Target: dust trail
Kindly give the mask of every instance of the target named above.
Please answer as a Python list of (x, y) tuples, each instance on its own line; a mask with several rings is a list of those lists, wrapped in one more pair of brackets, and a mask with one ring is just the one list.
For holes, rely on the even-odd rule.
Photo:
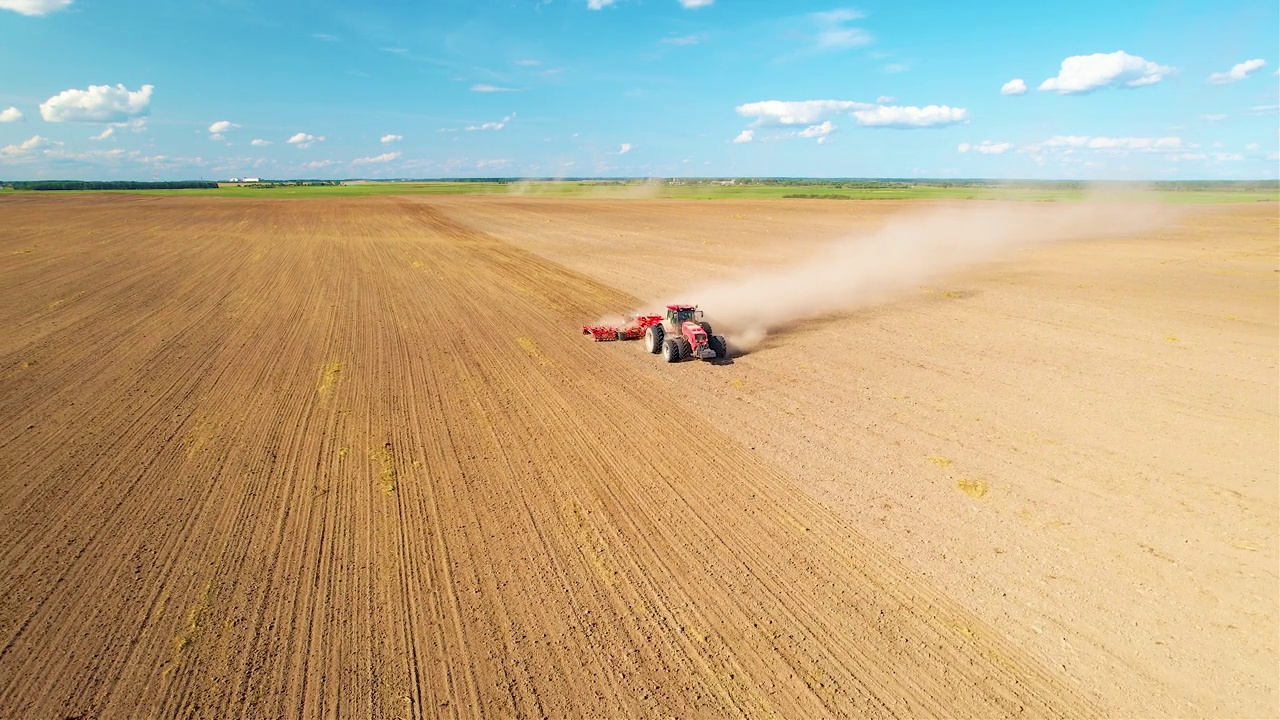
[(799, 322), (888, 302), (918, 289), (920, 285), (940, 275), (995, 261), (1021, 248), (1065, 240), (1081, 240), (1136, 233), (1155, 228), (1173, 218), (1170, 207), (1149, 203), (1084, 202), (1065, 204), (975, 202), (969, 206), (927, 210), (895, 218), (878, 231), (842, 239), (791, 265), (743, 275), (680, 294), (698, 304), (737, 350), (748, 351), (770, 333), (780, 331)]

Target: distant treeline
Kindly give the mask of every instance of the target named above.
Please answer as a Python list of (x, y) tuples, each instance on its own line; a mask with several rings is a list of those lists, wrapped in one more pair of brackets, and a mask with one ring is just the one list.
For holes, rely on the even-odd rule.
[(216, 189), (219, 185), (213, 181), (169, 181), (155, 182), (133, 181), (80, 181), (53, 180), (49, 181), (14, 181), (5, 183), (15, 190), (48, 191), (79, 190), (149, 190), (172, 189)]

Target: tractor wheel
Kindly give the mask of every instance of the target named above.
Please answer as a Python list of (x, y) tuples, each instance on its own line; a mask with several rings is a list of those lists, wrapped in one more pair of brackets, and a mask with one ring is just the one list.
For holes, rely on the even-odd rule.
[(715, 359), (724, 359), (727, 355), (727, 343), (724, 337), (720, 335), (709, 335), (708, 346), (715, 352)]
[(676, 339), (677, 341), (679, 352), (679, 359), (682, 360), (686, 359), (692, 356), (693, 352), (692, 347), (687, 338), (682, 336)]
[(647, 351), (654, 354), (660, 353), (663, 347), (664, 331), (661, 325), (652, 325), (646, 332), (644, 343)]
[(699, 325), (707, 335), (709, 339), (713, 334), (712, 327), (709, 322), (700, 322)]
[(662, 347), (662, 353), (666, 362), (671, 363), (675, 363), (682, 359), (681, 346), (676, 338), (672, 338), (666, 340)]
[(627, 338), (626, 332), (622, 330), (618, 330), (616, 333), (616, 341), (625, 341)]

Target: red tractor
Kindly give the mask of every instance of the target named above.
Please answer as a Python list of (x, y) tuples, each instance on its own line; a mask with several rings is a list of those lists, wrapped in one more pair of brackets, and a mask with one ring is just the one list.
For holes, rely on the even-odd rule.
[(661, 353), (666, 361), (673, 363), (693, 357), (704, 360), (722, 359), (727, 357), (727, 344), (723, 336), (713, 334), (710, 324), (702, 320), (704, 314), (693, 305), (667, 305), (665, 316), (643, 315), (633, 318), (624, 326), (583, 326), (583, 334), (591, 334), (596, 341), (644, 339), (644, 348), (654, 354)]

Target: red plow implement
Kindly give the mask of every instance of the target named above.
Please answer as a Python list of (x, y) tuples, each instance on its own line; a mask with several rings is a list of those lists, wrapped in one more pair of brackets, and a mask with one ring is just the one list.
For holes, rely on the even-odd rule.
[(593, 325), (583, 326), (582, 331), (583, 335), (591, 335), (595, 341), (612, 341), (637, 340), (643, 337), (649, 328), (662, 322), (662, 316), (654, 315), (641, 315), (630, 319), (623, 325)]

